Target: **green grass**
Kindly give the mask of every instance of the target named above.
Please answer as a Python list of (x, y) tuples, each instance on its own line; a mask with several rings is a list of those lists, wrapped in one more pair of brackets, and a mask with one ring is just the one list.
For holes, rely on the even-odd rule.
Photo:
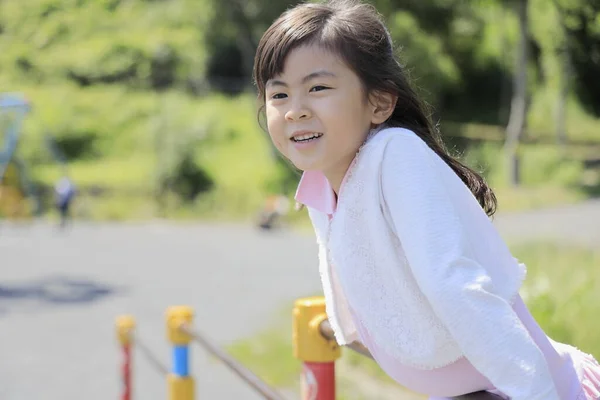
[(256, 336), (249, 340), (244, 341), (240, 341), (230, 346), (228, 350), (234, 357), (250, 368), (255, 373), (263, 379), (269, 384), (278, 387), (286, 387), (295, 386), (300, 375), (301, 365), (299, 361), (293, 358), (291, 340), (291, 316), (283, 319), (273, 327), (260, 333)]
[[(542, 242), (530, 242), (510, 246), (513, 254), (528, 266), (528, 275), (521, 293), (535, 318), (549, 336), (558, 341), (566, 342), (600, 358), (600, 341), (597, 334), (600, 330), (600, 321), (597, 317), (598, 307), (600, 303), (600, 274), (596, 273), (600, 265), (600, 251)], [(297, 388), (300, 371), (300, 362), (292, 357), (291, 328), (291, 304), (290, 310), (270, 327), (258, 335), (238, 342), (229, 347), (231, 354), (269, 383), (277, 386)], [(344, 348), (342, 359), (339, 361), (338, 378), (343, 384), (341, 397), (349, 399), (368, 398), (365, 394), (361, 395), (356, 372), (350, 377), (344, 375), (345, 366), (358, 370), (364, 379), (373, 379), (382, 384), (391, 384), (392, 389), (395, 385), (374, 362)]]
[[(93, 160), (80, 160), (68, 164), (68, 174), (79, 187), (90, 187), (94, 186), (116, 190), (148, 190), (152, 188), (153, 174), (156, 168), (155, 161), (149, 156), (136, 155), (128, 158), (106, 159), (101, 161)], [(62, 168), (57, 164), (40, 164), (32, 172), (33, 178), (37, 181), (49, 185), (54, 184), (62, 175)]]
[(598, 319), (598, 311), (600, 304), (600, 250), (591, 251), (586, 249), (568, 246), (562, 246), (552, 243), (539, 243), (535, 244), (521, 244), (513, 247), (513, 254), (528, 266), (528, 275), (522, 295), (539, 323), (553, 339), (570, 343), (600, 358), (600, 340), (598, 334), (600, 330), (600, 319)]
[(74, 214), (76, 218), (97, 221), (103, 221), (107, 220), (114, 221), (143, 221), (151, 219), (158, 215), (156, 204), (152, 199), (146, 196), (123, 196), (118, 194), (100, 198), (87, 195), (78, 196), (74, 204)]

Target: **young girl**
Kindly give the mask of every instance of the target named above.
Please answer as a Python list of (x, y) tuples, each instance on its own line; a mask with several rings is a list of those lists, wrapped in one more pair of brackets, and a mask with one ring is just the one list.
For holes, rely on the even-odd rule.
[(518, 293), (525, 275), (524, 267), (513, 258), (488, 217), (495, 213), (495, 196), (480, 176), (446, 153), (425, 109), (410, 85), (400, 64), (396, 61), (390, 36), (373, 7), (348, 0), (321, 4), (304, 4), (287, 11), (266, 31), (259, 44), (254, 67), (255, 79), (266, 116), (269, 134), (278, 150), (304, 173), (297, 191), (297, 201), (307, 206), (319, 244), (320, 270), (329, 319), (340, 344), (362, 343), (386, 373), (406, 387), (436, 398), (449, 398), (485, 390), (513, 400), (587, 400), (600, 398), (600, 367), (592, 357), (547, 337), (532, 317)]

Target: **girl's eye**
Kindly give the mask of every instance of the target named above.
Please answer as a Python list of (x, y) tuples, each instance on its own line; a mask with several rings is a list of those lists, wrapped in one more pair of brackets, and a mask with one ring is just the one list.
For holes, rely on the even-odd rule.
[(288, 96), (284, 93), (277, 93), (273, 95), (272, 94), (271, 99), (282, 99)]
[(329, 89), (330, 88), (322, 85), (318, 85), (313, 87), (310, 90), (310, 92), (315, 92)]

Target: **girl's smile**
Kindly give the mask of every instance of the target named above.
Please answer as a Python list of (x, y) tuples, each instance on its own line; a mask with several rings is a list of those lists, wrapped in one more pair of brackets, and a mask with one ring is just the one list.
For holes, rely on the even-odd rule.
[(315, 145), (318, 140), (323, 137), (323, 133), (317, 132), (301, 131), (297, 131), (292, 134), (290, 140), (293, 142), (296, 149), (300, 150), (310, 148)]

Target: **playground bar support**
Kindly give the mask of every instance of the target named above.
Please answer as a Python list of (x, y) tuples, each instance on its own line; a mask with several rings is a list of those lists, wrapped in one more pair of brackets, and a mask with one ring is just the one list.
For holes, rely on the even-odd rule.
[(128, 315), (117, 317), (116, 325), (117, 329), (117, 336), (121, 346), (123, 358), (121, 370), (123, 386), (123, 390), (121, 398), (123, 400), (132, 400), (132, 351), (133, 331), (135, 328), (135, 321), (133, 317)]
[(166, 317), (167, 335), (168, 339), (172, 346), (172, 371), (167, 375), (168, 394), (168, 400), (194, 400), (195, 396), (195, 387), (194, 380), (189, 373), (189, 345), (191, 338), (188, 334), (179, 329), (183, 324), (191, 324), (193, 317), (193, 311), (191, 307), (185, 306), (177, 306), (168, 308)]
[(325, 311), (325, 303), (323, 297), (312, 297), (297, 300), (294, 305), (293, 316), (293, 346), (294, 356), (303, 362), (301, 377), (301, 400), (335, 400), (336, 395), (335, 374), (335, 362), (341, 355), (341, 351), (333, 336), (325, 337), (321, 331), (321, 325), (328, 320)]
[[(340, 356), (340, 350), (335, 339), (334, 333), (327, 318), (325, 310), (325, 302), (323, 297), (310, 297), (297, 300), (294, 305), (293, 316), (293, 334), (294, 356), (303, 362), (301, 381), (301, 400), (335, 400), (335, 362)], [(451, 398), (454, 400), (501, 400), (501, 397), (493, 393), (482, 391)], [(347, 347), (367, 357), (372, 358), (370, 352), (363, 346), (357, 343), (352, 343)]]

